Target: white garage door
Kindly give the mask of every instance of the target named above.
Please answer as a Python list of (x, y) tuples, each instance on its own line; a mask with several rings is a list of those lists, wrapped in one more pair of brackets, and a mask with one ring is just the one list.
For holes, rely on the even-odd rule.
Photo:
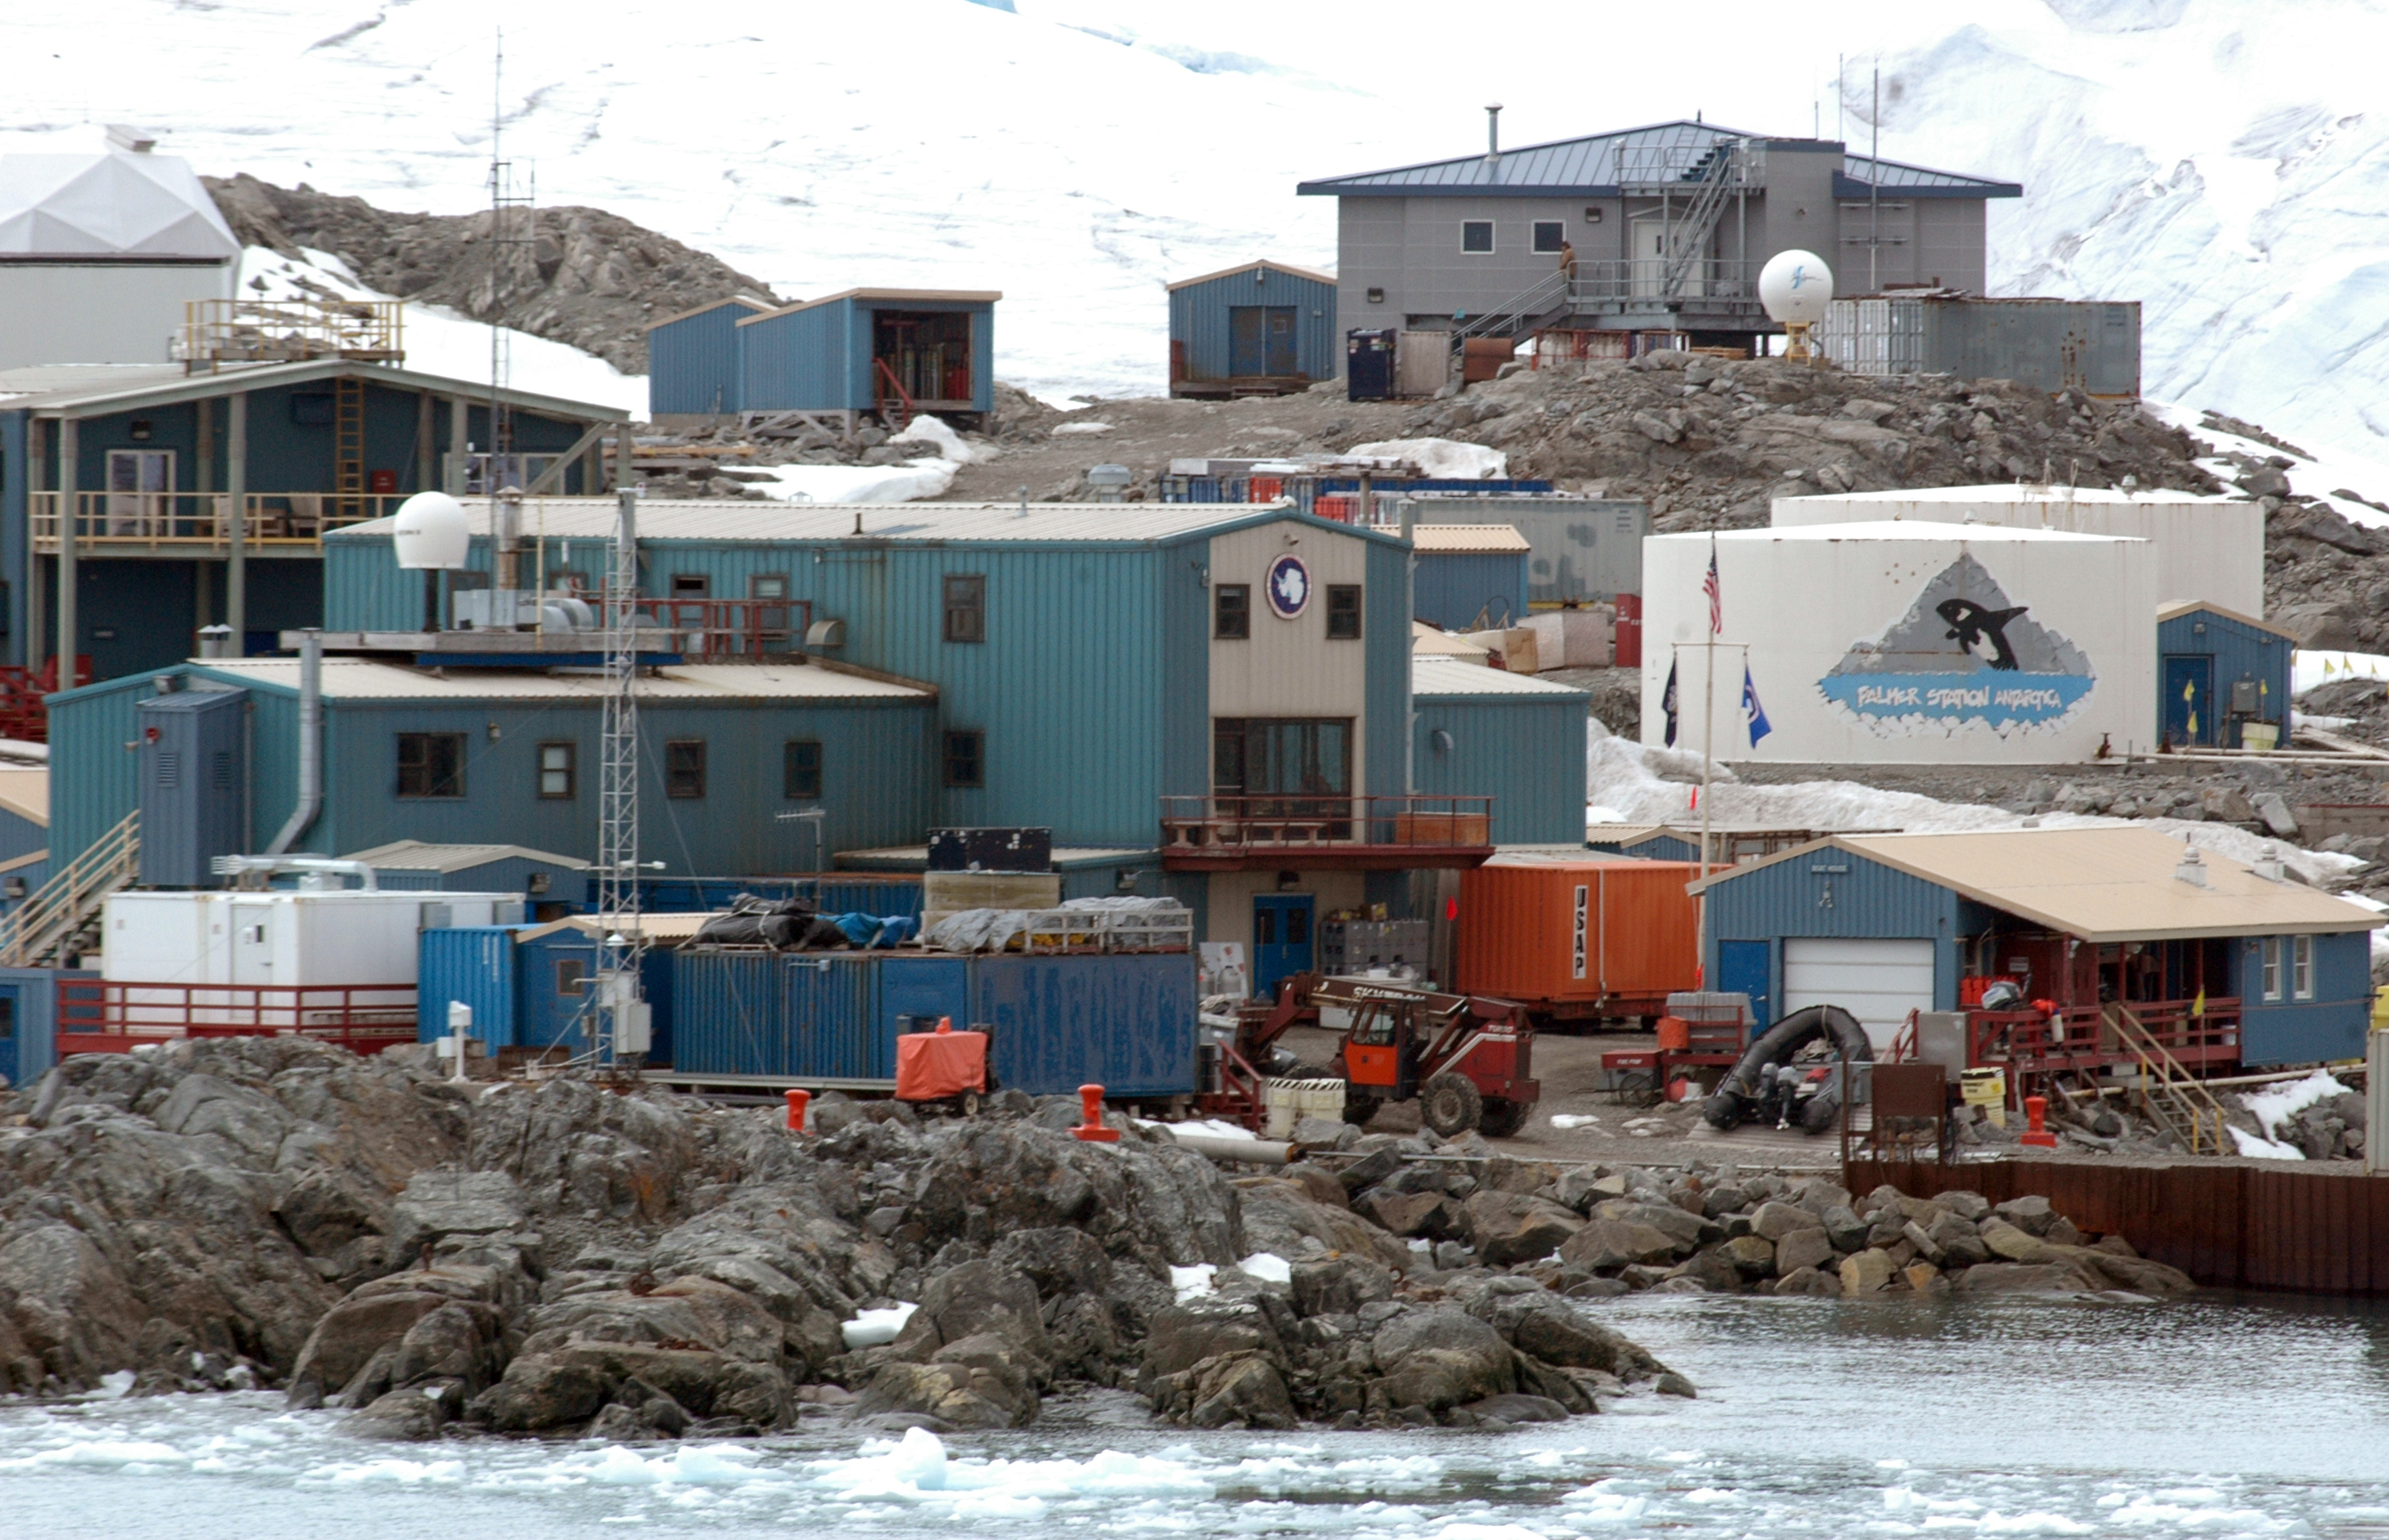
[(1931, 940), (1788, 938), (1784, 941), (1782, 1015), (1812, 1005), (1833, 1004), (1849, 1012), (1864, 1025), (1877, 1049), (1887, 1047), (1911, 1011), (1934, 1010), (1934, 944)]

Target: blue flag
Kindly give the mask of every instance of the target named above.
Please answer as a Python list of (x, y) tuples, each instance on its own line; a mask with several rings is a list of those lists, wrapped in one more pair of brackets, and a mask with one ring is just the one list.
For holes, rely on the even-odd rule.
[(1663, 695), (1662, 707), (1665, 717), (1665, 732), (1664, 742), (1667, 746), (1673, 747), (1677, 742), (1679, 727), (1679, 706), (1677, 665), (1672, 659)]
[(1771, 732), (1771, 727), (1756, 694), (1755, 686), (1746, 660), (1742, 702), (1748, 728), (1751, 745), (1755, 748), (1760, 740)]

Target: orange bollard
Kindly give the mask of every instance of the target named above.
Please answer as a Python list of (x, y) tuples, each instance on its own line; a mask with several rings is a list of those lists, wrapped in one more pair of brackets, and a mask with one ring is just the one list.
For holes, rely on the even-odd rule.
[(2029, 1127), (2020, 1137), (2019, 1142), (2026, 1146), (2054, 1149), (2058, 1142), (2054, 1135), (2045, 1129), (2047, 1098), (2039, 1096), (2027, 1096), (2024, 1101)]
[(1104, 1126), (1102, 1103), (1105, 1089), (1101, 1085), (1089, 1084), (1080, 1087), (1085, 1123), (1070, 1130), (1076, 1139), (1091, 1142), (1117, 1142), (1120, 1138), (1119, 1132)]
[(801, 1089), (791, 1089), (785, 1092), (787, 1109), (786, 1117), (786, 1127), (790, 1132), (801, 1135), (805, 1130), (805, 1121), (811, 1092)]

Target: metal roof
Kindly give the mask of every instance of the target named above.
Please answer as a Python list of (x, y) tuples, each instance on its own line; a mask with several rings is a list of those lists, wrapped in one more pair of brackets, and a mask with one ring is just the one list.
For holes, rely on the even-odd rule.
[(1485, 667), (1492, 650), (1462, 635), (1446, 632), (1425, 622), (1413, 620), (1412, 651), (1415, 655), (1449, 658), (1474, 667)]
[[(190, 373), (182, 365), (45, 367), (0, 371), (0, 407), (32, 411), (38, 415), (85, 415), (217, 397), (275, 387), (355, 376), (396, 389), (466, 397), (484, 404), (492, 394), (488, 385), (354, 360), (322, 359), (284, 363), (224, 364), (211, 372)], [(510, 388), (496, 393), (505, 402), (543, 414), (589, 423), (623, 421), (627, 415), (622, 408), (551, 397)]]
[(1414, 698), (1482, 698), (1532, 696), (1590, 698), (1588, 693), (1553, 682), (1543, 681), (1530, 675), (1514, 673), (1445, 655), (1414, 654), (1412, 659), (1412, 692)]
[(734, 296), (696, 306), (647, 324), (645, 329), (651, 332), (660, 327), (731, 305), (743, 306), (751, 312), (771, 312), (775, 308), (772, 302), (749, 296)]
[(436, 844), (408, 838), (354, 853), (341, 859), (364, 862), (379, 869), (437, 872), (452, 873), (510, 859), (531, 860), (578, 871), (589, 869), (590, 861), (508, 844)]
[(1976, 901), (2091, 942), (2365, 931), (2387, 923), (2382, 915), (2290, 880), (2275, 882), (2210, 850), (2202, 850), (2203, 886), (2174, 875), (2185, 854), (2185, 842), (2153, 830), (2126, 825), (2059, 829), (2015, 829), (1969, 833), (1834, 835), (1757, 860), (1692, 885), (1693, 893), (1831, 848), (1844, 849)]
[(2073, 503), (2169, 507), (2202, 510), (2217, 506), (2245, 506), (2254, 500), (2232, 494), (2206, 495), (2179, 490), (2112, 489), (2011, 482), (1987, 484), (1814, 494), (1773, 500), (1782, 503), (1919, 503), (1964, 504), (1999, 503), (2031, 506)]
[(2299, 643), (2295, 634), (2277, 626), (2218, 605), (2204, 601), (2186, 601), (2161, 606), (2157, 613), (2157, 619), (2162, 622), (2195, 613), (2213, 615), (2290, 642), (2293, 646)]
[(1003, 299), (1002, 291), (965, 291), (955, 290), (854, 288), (808, 300), (798, 300), (742, 320), (737, 324), (743, 325), (815, 307), (848, 300), (906, 302), (979, 303), (992, 304)]
[(2149, 543), (2139, 537), (2104, 535), (2019, 526), (1903, 519), (1877, 519), (1838, 524), (1802, 526), (1772, 526), (1751, 528), (1684, 532), (1646, 537), (1646, 542), (1687, 542), (1714, 541), (1728, 544), (1751, 544), (1779, 541), (1961, 541), (1978, 543)]
[(1168, 284), (1165, 287), (1170, 291), (1250, 273), (1258, 269), (1267, 269), (1294, 276), (1332, 286), (1337, 282), (1335, 275), (1271, 260), (1262, 259)]
[[(1617, 196), (1622, 186), (1646, 186), (1701, 180), (1718, 147), (1739, 141), (1822, 150), (1842, 149), (1838, 142), (1752, 134), (1716, 124), (1679, 121), (1506, 150), (1490, 159), (1483, 154), (1297, 184), (1298, 196)], [(1883, 186), (1909, 197), (2021, 197), (2020, 185), (1845, 155), (1836, 175), (1836, 193), (1853, 182), (1864, 197), (1866, 172), (1883, 176)]]
[[(840, 872), (926, 872), (928, 855), (926, 845), (844, 851), (834, 854)], [(1053, 846), (1050, 853), (1054, 872), (1133, 863), (1156, 859), (1160, 852), (1154, 847)]]
[(0, 808), (27, 821), (46, 828), (48, 824), (50, 770), (46, 768), (0, 768)]
[[(365, 658), (330, 656), (322, 662), (322, 692), (326, 700), (418, 700), (437, 702), (603, 702), (607, 687), (598, 675), (485, 668), (460, 669), (445, 675), (423, 668)], [(733, 703), (743, 700), (837, 701), (933, 699), (932, 687), (889, 681), (808, 665), (756, 663), (670, 666), (642, 678), (637, 692), (644, 702), (678, 704)], [(295, 657), (209, 661), (193, 666), (204, 674), (233, 683), (297, 693), (300, 663)]]
[[(842, 543), (859, 539), (889, 543), (995, 542), (1012, 544), (1092, 543), (1135, 546), (1284, 519), (1346, 537), (1399, 543), (1398, 535), (1302, 515), (1289, 503), (797, 503), (746, 500), (641, 500), (637, 531), (642, 543), (667, 541), (722, 542)], [(521, 525), (527, 538), (611, 539), (620, 515), (616, 498), (535, 498), (526, 502)], [(328, 541), (389, 539), (395, 522), (393, 517), (361, 522), (331, 533)], [(477, 529), (488, 528), (488, 499), (465, 501)]]
[(1458, 525), (1422, 524), (1413, 526), (1412, 536), (1414, 550), (1422, 554), (1444, 553), (1523, 554), (1531, 551), (1531, 543), (1513, 527), (1505, 524)]
[(222, 264), (238, 258), (242, 248), (188, 162), (173, 156), (111, 152), (87, 155), (12, 155), (0, 157), (0, 260), (35, 258), (131, 261), (200, 261)]

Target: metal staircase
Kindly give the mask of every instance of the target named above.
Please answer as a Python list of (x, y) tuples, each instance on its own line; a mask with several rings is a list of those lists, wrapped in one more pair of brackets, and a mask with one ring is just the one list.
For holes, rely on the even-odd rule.
[(2190, 1153), (2232, 1153), (2222, 1105), (2202, 1083), (2195, 1079), (2133, 1012), (2112, 1001), (2103, 1008), (2102, 1020), (2126, 1050), (2134, 1055), (2140, 1069), (2139, 1097), (2143, 1113), (2175, 1137)]
[(1720, 144), (1713, 147), (1697, 167), (1698, 175), (1692, 202), (1681, 223), (1672, 225), (1664, 272), (1663, 294), (1672, 297), (1684, 295), (1687, 274), (1705, 260), (1709, 242), (1727, 208), (1729, 196), (1742, 182), (1742, 157), (1739, 144)]
[(1571, 279), (1566, 272), (1555, 270), (1528, 288), (1455, 329), (1451, 335), (1455, 353), (1463, 350), (1466, 339), (1478, 337), (1514, 337), (1536, 328), (1536, 324), (1567, 309), (1571, 297)]
[(95, 942), (107, 897), (133, 884), (139, 872), (139, 815), (136, 808), (23, 901), (13, 913), (0, 919), (0, 967), (51, 966), (66, 955), (88, 949)]

